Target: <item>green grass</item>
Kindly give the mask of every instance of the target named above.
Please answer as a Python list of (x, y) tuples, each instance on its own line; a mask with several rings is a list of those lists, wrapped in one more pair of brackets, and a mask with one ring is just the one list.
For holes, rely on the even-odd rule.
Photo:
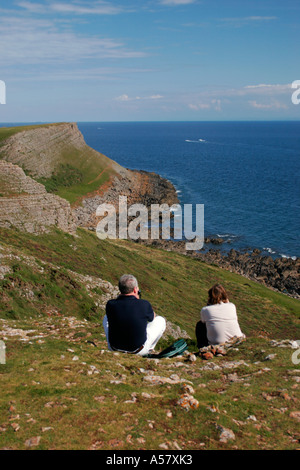
[[(291, 350), (271, 347), (265, 338), (250, 338), (240, 346), (238, 351), (233, 351), (223, 358), (215, 358), (213, 363), (220, 370), (204, 370), (208, 363), (198, 358), (194, 363), (185, 362), (184, 358), (160, 360), (158, 364), (152, 360), (107, 352), (104, 338), (100, 334), (96, 324), (79, 322), (70, 326), (64, 318), (49, 318), (35, 322), (14, 322), (14, 327), (35, 328), (35, 333), (30, 342), (21, 342), (14, 336), (7, 340), (7, 365), (0, 365), (1, 382), (0, 419), (0, 448), (25, 450), (27, 440), (35, 436), (42, 437), (36, 449), (75, 449), (124, 450), (159, 449), (162, 444), (169, 450), (231, 449), (250, 450), (258, 449), (289, 450), (298, 448), (298, 421), (290, 415), (297, 410), (297, 392), (294, 371), (295, 367), (291, 361)], [(144, 379), (150, 373), (170, 378), (175, 372), (182, 380), (192, 384), (199, 407), (194, 410), (186, 411), (176, 404), (182, 393), (181, 385), (149, 385)], [(220, 442), (219, 425), (233, 430), (236, 438), (225, 443)], [(97, 347), (74, 335), (79, 332), (97, 342)], [(228, 369), (225, 364), (239, 362), (242, 358), (247, 364)], [(276, 358), (268, 363), (263, 361), (265, 355), (276, 352)], [(241, 382), (232, 382), (229, 374), (234, 374)], [(19, 427), (16, 432), (11, 425), (16, 423)], [(37, 339), (43, 333), (43, 339)]]
[(11, 127), (0, 127), (0, 145), (7, 139), (17, 134), (18, 133), (28, 130), (33, 130), (37, 128), (44, 127), (58, 126), (58, 123), (50, 123), (48, 124), (44, 124), (30, 125)]
[(64, 188), (68, 188), (77, 184), (81, 183), (83, 179), (83, 174), (76, 168), (69, 164), (61, 164), (57, 172), (53, 174), (51, 178), (42, 178), (38, 181), (44, 185), (47, 191), (52, 193), (58, 192), (59, 189)]
[[(50, 177), (51, 182), (55, 177), (59, 179), (59, 184), (54, 192), (61, 197), (73, 204), (81, 200), (82, 196), (92, 193), (97, 190), (115, 174), (114, 166), (114, 162), (102, 154), (87, 146), (82, 149), (78, 149), (71, 145), (64, 148), (59, 157), (60, 164), (58, 174), (59, 175)], [(77, 175), (77, 181), (72, 179)], [(47, 181), (43, 181), (43, 184), (47, 185)], [(80, 182), (78, 180), (80, 176)]]
[[(26, 449), (26, 440), (40, 435), (39, 444), (33, 449), (83, 449), (116, 450), (163, 449), (169, 450), (232, 449), (299, 449), (298, 394), (299, 369), (292, 361), (292, 349), (271, 346), (270, 339), (299, 339), (299, 302), (240, 276), (182, 255), (126, 241), (101, 241), (92, 233), (78, 229), (76, 237), (56, 230), (39, 237), (13, 230), (0, 229), (0, 263), (11, 268), (0, 282), (0, 329), (6, 345), (6, 364), (0, 365), (1, 385), (0, 412), (0, 449)], [(72, 272), (101, 278), (116, 285), (120, 274), (131, 272), (138, 277), (143, 296), (151, 302), (157, 312), (187, 331), (192, 338), (188, 341), (190, 353), (196, 351), (194, 331), (201, 307), (206, 303), (208, 288), (215, 282), (223, 282), (237, 308), (241, 327), (247, 337), (246, 341), (223, 357), (215, 357), (210, 363), (199, 358), (192, 363), (182, 358), (155, 360), (108, 352), (102, 325), (104, 309), (95, 305), (93, 296), (102, 296), (104, 288), (87, 289)], [(192, 384), (199, 408), (187, 412), (176, 403), (183, 392), (180, 384), (150, 385), (145, 379), (149, 374), (170, 377), (176, 374), (183, 381)], [(231, 429), (236, 438), (225, 443), (220, 442), (220, 426)], [(158, 344), (162, 349), (172, 338), (166, 338)], [(270, 354), (276, 354), (271, 361), (264, 360)]]
[[(81, 274), (94, 276), (108, 281), (116, 285), (121, 274), (130, 272), (137, 276), (143, 296), (151, 302), (156, 312), (163, 315), (193, 335), (195, 324), (198, 320), (201, 307), (207, 303), (207, 290), (216, 282), (222, 283), (226, 288), (232, 301), (236, 304), (242, 330), (248, 335), (257, 335), (262, 333), (274, 338), (291, 338), (296, 339), (300, 336), (299, 323), (299, 301), (269, 289), (262, 285), (248, 280), (241, 276), (174, 252), (163, 251), (153, 247), (142, 246), (131, 241), (119, 240), (99, 240), (94, 234), (79, 228), (76, 237), (56, 230), (48, 234), (37, 236), (16, 231), (0, 229), (0, 242), (3, 247), (12, 245), (18, 253), (34, 256), (39, 262), (46, 262), (65, 270), (71, 270)], [(30, 273), (30, 269), (22, 267), (21, 271), (15, 270), (13, 274), (1, 282), (6, 284), (23, 281), (40, 293), (41, 302), (48, 301), (65, 314), (68, 309), (68, 302), (73, 300), (82, 315), (90, 316), (90, 305), (85, 305), (84, 286), (80, 289), (73, 289), (70, 275), (62, 272), (54, 274), (48, 267), (43, 275)], [(6, 307), (2, 300), (2, 315), (8, 316), (11, 309), (21, 313), (27, 300), (18, 298), (14, 289), (5, 288), (10, 297)], [(30, 306), (29, 310), (33, 313), (40, 305), (37, 298)], [(12, 301), (18, 304), (14, 308)], [(98, 313), (92, 311), (92, 316)]]

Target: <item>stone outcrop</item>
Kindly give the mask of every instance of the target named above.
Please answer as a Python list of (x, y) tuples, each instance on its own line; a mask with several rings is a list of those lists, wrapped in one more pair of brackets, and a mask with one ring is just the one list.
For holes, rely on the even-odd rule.
[(203, 261), (215, 264), (221, 267), (249, 278), (249, 279), (257, 281), (267, 286), (300, 299), (300, 288), (299, 284), (300, 270), (300, 259), (277, 258), (275, 259), (269, 256), (265, 256), (261, 255), (259, 250), (253, 250), (253, 252), (242, 253), (232, 249), (226, 255), (217, 250), (211, 250), (207, 253), (197, 254)]
[(98, 206), (104, 203), (113, 205), (118, 213), (119, 196), (127, 196), (128, 207), (134, 204), (142, 204), (149, 208), (151, 204), (166, 204), (171, 205), (179, 202), (174, 186), (167, 180), (154, 173), (150, 173), (142, 171), (138, 171), (128, 170), (127, 177), (115, 177), (109, 186), (100, 187), (94, 194), (84, 198), (78, 206), (74, 208), (74, 212), (78, 220), (78, 225), (95, 231), (99, 218), (96, 217), (96, 211)]
[(20, 167), (0, 159), (0, 226), (7, 228), (15, 227), (19, 229), (32, 233), (42, 233), (48, 231), (50, 226), (56, 226), (60, 229), (66, 232), (75, 233), (76, 227), (75, 219), (69, 203), (65, 200), (55, 195), (47, 193), (45, 187), (26, 175)]

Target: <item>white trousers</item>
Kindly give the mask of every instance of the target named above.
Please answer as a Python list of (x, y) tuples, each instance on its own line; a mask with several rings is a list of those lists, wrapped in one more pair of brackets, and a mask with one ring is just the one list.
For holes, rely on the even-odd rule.
[[(165, 319), (161, 316), (155, 316), (154, 320), (148, 323), (146, 331), (147, 337), (146, 341), (143, 348), (137, 355), (143, 356), (149, 354), (150, 351), (154, 349), (157, 343), (162, 336), (166, 328), (166, 323)], [(103, 325), (106, 337), (109, 350), (113, 351), (110, 345), (109, 340), (109, 326), (107, 317), (105, 314), (103, 321)]]

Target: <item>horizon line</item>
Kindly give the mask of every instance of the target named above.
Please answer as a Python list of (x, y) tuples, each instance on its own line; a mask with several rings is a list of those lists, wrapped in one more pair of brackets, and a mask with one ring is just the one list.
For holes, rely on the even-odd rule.
[(223, 123), (228, 123), (232, 122), (236, 123), (241, 122), (300, 122), (300, 119), (241, 119), (237, 120), (233, 119), (231, 120), (137, 120), (125, 120), (121, 121), (115, 120), (110, 120), (106, 121), (100, 120), (84, 120), (50, 121), (13, 121), (15, 122), (8, 121), (4, 122), (0, 122), (0, 125), (13, 124), (45, 124), (76, 123), (195, 123), (200, 122)]

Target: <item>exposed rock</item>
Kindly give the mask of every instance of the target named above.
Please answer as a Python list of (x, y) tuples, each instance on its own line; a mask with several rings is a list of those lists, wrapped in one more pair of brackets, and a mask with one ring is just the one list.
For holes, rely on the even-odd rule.
[(47, 193), (45, 187), (26, 175), (22, 169), (16, 165), (2, 160), (0, 160), (0, 192), (2, 197), (0, 197), (0, 226), (7, 228), (15, 227), (21, 230), (36, 234), (48, 231), (51, 226), (55, 226), (66, 232), (75, 233), (76, 229), (76, 223), (69, 203), (65, 200), (55, 195)]
[(264, 359), (264, 361), (269, 361), (275, 359), (275, 357), (278, 355), (274, 354), (271, 354), (267, 355)]
[[(96, 211), (99, 205), (104, 204), (109, 204), (115, 207), (117, 215), (119, 212), (119, 196), (123, 196), (127, 197), (127, 202), (128, 208), (134, 204), (142, 204), (148, 208), (153, 204), (166, 204), (171, 205), (179, 202), (175, 189), (172, 183), (156, 174), (140, 171), (127, 170), (126, 176), (122, 175), (116, 175), (108, 185), (104, 185), (92, 194), (85, 197), (81, 200), (81, 205), (77, 204), (74, 208), (74, 212), (78, 220), (78, 225), (95, 231), (100, 218), (96, 216)], [(149, 218), (152, 213), (149, 211)], [(130, 222), (130, 216), (127, 221)]]
[(2, 265), (0, 265), (0, 280), (3, 279), (4, 279), (5, 275), (11, 273), (12, 270), (11, 270), (10, 266)]
[(1, 143), (0, 148), (0, 157), (21, 167), (30, 173), (33, 178), (49, 178), (59, 167), (63, 160), (64, 155), (70, 151), (79, 155), (87, 149), (96, 155), (100, 155), (108, 164), (113, 166), (116, 171), (126, 174), (126, 170), (119, 165), (103, 155), (87, 146), (81, 133), (76, 123), (57, 123), (53, 124), (43, 125), (32, 128), (28, 128), (11, 136)]
[(166, 321), (166, 329), (164, 333), (164, 336), (170, 336), (176, 340), (181, 338), (190, 339), (190, 337), (185, 330), (182, 330), (179, 326), (175, 325), (169, 321)]
[(145, 376), (143, 380), (150, 383), (152, 385), (174, 384), (184, 383), (188, 381), (181, 379), (177, 374), (173, 374), (169, 377), (164, 377), (153, 375), (149, 375)]
[(230, 440), (235, 440), (235, 435), (233, 431), (229, 429), (219, 425), (217, 427), (220, 432), (220, 439), (219, 437), (220, 442), (227, 443), (229, 439)]
[(204, 242), (205, 243), (209, 244), (210, 243), (216, 245), (218, 245), (224, 243), (224, 239), (220, 237), (221, 238), (215, 238), (205, 237)]
[(300, 422), (300, 411), (294, 411), (290, 413), (290, 417), (294, 418), (295, 419)]
[(284, 340), (272, 340), (270, 341), (270, 345), (274, 347), (279, 347), (284, 348), (288, 347), (294, 349), (298, 349), (300, 345), (299, 341), (298, 341), (286, 339)]
[(215, 345), (211, 345), (203, 347), (199, 349), (199, 356), (203, 359), (207, 360), (211, 359), (215, 356), (224, 356), (227, 354), (228, 350), (239, 345), (244, 341), (245, 341), (245, 336), (239, 337), (235, 336), (228, 340), (227, 342)]
[(187, 393), (184, 393), (177, 402), (177, 406), (178, 405), (188, 411), (191, 409), (197, 409), (199, 406), (199, 402), (191, 395)]
[(41, 438), (41, 436), (35, 436), (37, 437), (33, 437), (25, 441), (25, 447), (35, 447), (39, 445)]
[(197, 253), (195, 256), (205, 261), (219, 266), (242, 275), (277, 290), (291, 295), (295, 297), (300, 297), (300, 286), (299, 282), (300, 274), (300, 259), (279, 258), (275, 259), (269, 256), (262, 256), (256, 249), (251, 253), (241, 253), (232, 249), (226, 254), (222, 254), (217, 250), (211, 250), (207, 253)]

